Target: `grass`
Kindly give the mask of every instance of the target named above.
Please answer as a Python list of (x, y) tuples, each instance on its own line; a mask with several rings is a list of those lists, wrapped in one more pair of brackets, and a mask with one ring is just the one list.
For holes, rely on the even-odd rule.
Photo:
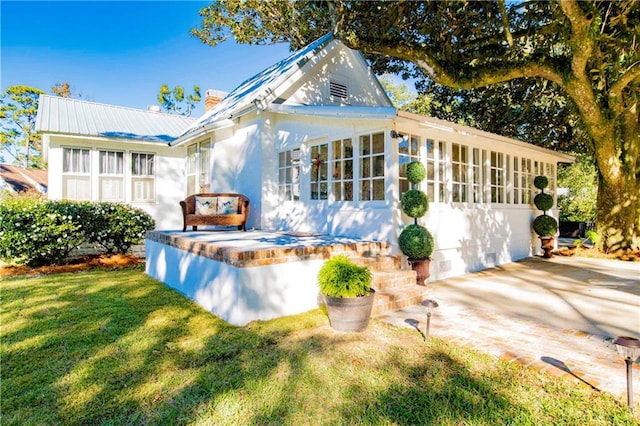
[(622, 402), (579, 384), (540, 374), (437, 339), (425, 345), (418, 333), (373, 320), (366, 332), (357, 334), (333, 333), (324, 314), (319, 309), (300, 315), (237, 327), (225, 323), (146, 275), (140, 269), (100, 270), (27, 278), (11, 278), (1, 281), (1, 424), (213, 424), (217, 425), (260, 424), (339, 424), (538, 425), (618, 425), (638, 423)]

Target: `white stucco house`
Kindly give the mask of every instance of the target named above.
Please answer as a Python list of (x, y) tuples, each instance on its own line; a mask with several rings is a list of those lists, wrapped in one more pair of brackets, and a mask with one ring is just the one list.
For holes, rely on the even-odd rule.
[[(533, 207), (533, 177), (541, 173), (549, 177), (554, 195), (557, 163), (573, 161), (572, 157), (523, 142), (394, 108), (363, 56), (329, 34), (239, 85), (198, 120), (93, 103), (91, 113), (79, 113), (91, 103), (42, 95), (36, 128), (42, 133), (49, 167), (49, 198), (114, 199), (138, 205), (153, 214), (160, 229), (179, 229), (181, 218), (177, 201), (204, 188), (212, 192), (235, 192), (247, 195), (252, 202), (248, 228), (318, 232), (324, 234), (389, 241), (397, 251), (397, 238), (404, 224), (412, 223), (399, 209), (400, 194), (409, 187), (403, 173), (408, 162), (418, 160), (427, 166), (427, 178), (421, 186), (431, 199), (430, 210), (421, 221), (436, 238), (430, 279), (438, 279), (513, 261), (534, 254), (540, 244), (530, 228), (533, 218), (540, 213)], [(112, 127), (99, 128), (101, 122), (106, 122)], [(158, 127), (143, 127), (151, 123)]]

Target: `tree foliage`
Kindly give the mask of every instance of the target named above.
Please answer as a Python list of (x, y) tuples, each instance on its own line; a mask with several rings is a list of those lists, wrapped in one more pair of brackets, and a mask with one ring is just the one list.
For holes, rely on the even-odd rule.
[(65, 82), (59, 82), (55, 84), (51, 87), (51, 93), (57, 96), (68, 98), (74, 98), (79, 99), (85, 97), (83, 93), (79, 91), (68, 82), (64, 81)]
[(585, 144), (594, 155), (598, 171), (597, 226), (607, 249), (640, 247), (640, 57), (640, 8), (634, 0), (612, 2), (571, 0), (508, 2), (435, 1), (431, 2), (293, 1), (271, 2), (234, 0), (216, 3), (201, 10), (202, 24), (191, 32), (205, 42), (213, 46), (232, 35), (238, 42), (255, 44), (288, 41), (295, 50), (331, 30), (346, 44), (367, 54), (375, 73), (391, 72), (407, 77), (425, 75), (438, 83), (456, 90), (469, 90), (512, 82), (533, 91), (542, 81), (565, 96), (576, 117), (576, 131), (584, 133)]
[(157, 99), (163, 109), (167, 112), (190, 116), (195, 106), (201, 99), (200, 87), (196, 85), (193, 86), (193, 92), (185, 96), (184, 88), (181, 86), (176, 86), (172, 89), (166, 84), (162, 84)]
[(42, 167), (41, 148), (41, 140), (35, 129), (35, 123), (37, 112), (39, 95), (44, 93), (42, 90), (27, 86), (18, 85), (8, 87), (0, 99), (0, 120), (1, 124), (0, 139), (2, 152), (7, 154), (13, 159), (13, 163), (26, 167)]
[(574, 221), (595, 222), (596, 216), (597, 180), (597, 173), (591, 158), (583, 154), (584, 155), (577, 155), (577, 161), (570, 165), (558, 168), (558, 188), (566, 188), (566, 194), (558, 195), (558, 206), (560, 210), (560, 220)]

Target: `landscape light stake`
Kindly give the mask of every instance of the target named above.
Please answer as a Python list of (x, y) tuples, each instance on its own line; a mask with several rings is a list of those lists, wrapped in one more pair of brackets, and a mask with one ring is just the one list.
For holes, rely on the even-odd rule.
[(618, 353), (624, 358), (626, 365), (627, 387), (627, 401), (629, 410), (633, 411), (633, 399), (632, 376), (632, 364), (640, 359), (640, 339), (634, 338), (633, 337), (619, 336), (613, 342), (616, 346)]
[(427, 299), (429, 300), (425, 300), (420, 304), (425, 307), (426, 307), (427, 313), (426, 325), (425, 330), (425, 342), (428, 341), (429, 337), (430, 322), (432, 314), (439, 305), (435, 300), (433, 300)]

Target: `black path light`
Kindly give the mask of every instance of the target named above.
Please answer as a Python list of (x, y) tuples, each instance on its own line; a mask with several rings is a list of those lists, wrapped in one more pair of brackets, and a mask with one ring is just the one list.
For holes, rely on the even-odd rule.
[(613, 342), (616, 346), (618, 353), (624, 358), (626, 365), (627, 387), (627, 396), (628, 406), (630, 410), (633, 410), (633, 400), (632, 377), (632, 364), (640, 359), (640, 339), (635, 338), (633, 337), (619, 336)]
[(427, 312), (427, 316), (425, 332), (425, 341), (429, 340), (429, 336), (430, 322), (431, 316), (435, 310), (439, 305), (435, 300), (427, 299), (429, 300), (425, 300), (420, 304), (425, 307), (426, 307)]

